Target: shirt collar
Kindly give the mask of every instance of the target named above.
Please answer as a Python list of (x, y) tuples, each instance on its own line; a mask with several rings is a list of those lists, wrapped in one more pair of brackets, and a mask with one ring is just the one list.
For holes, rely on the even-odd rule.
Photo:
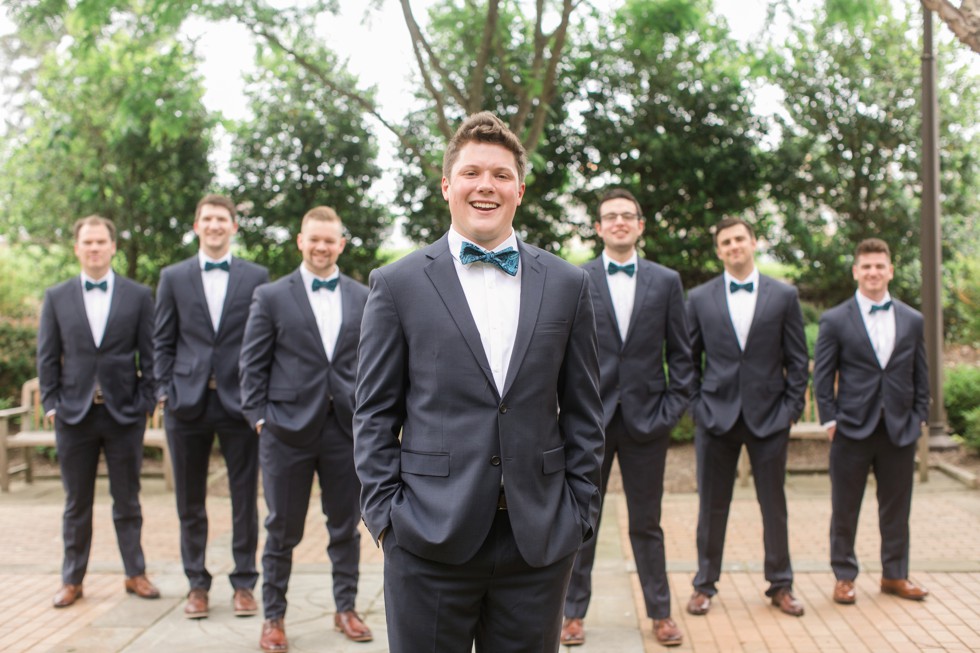
[(614, 263), (617, 265), (628, 265), (633, 264), (635, 268), (638, 268), (638, 255), (635, 248), (630, 258), (623, 263), (621, 263), (610, 258), (604, 250), (602, 254), (603, 269), (608, 269), (609, 263)]
[(865, 296), (858, 289), (855, 293), (855, 297), (858, 303), (860, 311), (864, 315), (870, 314), (872, 305), (880, 305), (885, 303), (891, 301), (890, 293), (886, 291), (885, 295), (880, 302), (876, 302)]
[[(463, 242), (469, 242), (450, 225), (448, 233), (448, 246), (454, 259), (459, 260), (460, 252)], [(497, 252), (510, 247), (519, 252), (519, 249), (516, 234), (512, 229), (510, 236), (491, 251)]]
[(301, 263), (299, 267), (299, 270), (305, 286), (308, 290), (312, 288), (312, 281), (315, 279), (322, 281), (327, 281), (339, 277), (340, 273), (339, 267), (335, 266), (335, 270), (330, 276), (323, 278), (315, 275), (305, 267), (305, 264)]
[(108, 282), (106, 287), (110, 288), (113, 286), (114, 278), (114, 271), (110, 268), (107, 274), (103, 277), (99, 279), (95, 279), (86, 274), (83, 270), (80, 275), (81, 281), (83, 288), (86, 281), (97, 283), (104, 281)]
[(226, 253), (227, 254), (219, 259), (212, 259), (199, 250), (198, 255), (199, 263), (199, 267), (203, 270), (207, 262), (215, 263), (230, 262), (232, 257), (230, 252)]
[(749, 283), (753, 283), (753, 287), (758, 291), (760, 274), (758, 268), (754, 266), (753, 270), (747, 278), (740, 281), (734, 278), (728, 271), (724, 271), (724, 284), (726, 293), (731, 294), (730, 287), (732, 281), (739, 284)]

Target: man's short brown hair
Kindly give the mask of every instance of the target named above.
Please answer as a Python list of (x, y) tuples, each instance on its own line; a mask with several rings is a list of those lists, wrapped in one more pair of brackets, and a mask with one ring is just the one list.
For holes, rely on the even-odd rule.
[(619, 187), (608, 189), (601, 197), (597, 205), (597, 214), (605, 202), (616, 199), (625, 199), (630, 201), (634, 204), (638, 218), (643, 219), (642, 211), (639, 202), (629, 190)]
[(77, 242), (80, 231), (83, 226), (104, 226), (108, 231), (111, 242), (116, 243), (116, 228), (112, 220), (95, 214), (78, 219), (74, 224), (73, 229), (74, 237)]
[(891, 262), (890, 249), (886, 242), (878, 238), (868, 238), (859, 242), (855, 250), (854, 261), (856, 263), (861, 254), (884, 253)]
[(713, 238), (715, 246), (717, 247), (719, 234), (724, 230), (739, 225), (743, 225), (747, 230), (751, 238), (755, 239), (756, 237), (753, 227), (745, 220), (736, 216), (726, 216), (715, 225), (713, 233)]
[(464, 120), (451, 139), (444, 154), (443, 167), (443, 177), (449, 179), (460, 152), (465, 145), (471, 142), (477, 142), (501, 145), (513, 153), (517, 170), (519, 183), (524, 183), (527, 166), (527, 154), (519, 138), (496, 116), (490, 112), (484, 111), (470, 116)]
[(203, 206), (208, 204), (226, 208), (230, 213), (233, 221), (237, 223), (237, 208), (233, 201), (226, 196), (218, 194), (206, 194), (198, 203), (195, 212), (195, 222), (199, 219), (201, 212)]
[(301, 229), (310, 221), (331, 222), (338, 224), (342, 234), (344, 227), (341, 219), (334, 209), (328, 206), (322, 205), (309, 210), (302, 218)]

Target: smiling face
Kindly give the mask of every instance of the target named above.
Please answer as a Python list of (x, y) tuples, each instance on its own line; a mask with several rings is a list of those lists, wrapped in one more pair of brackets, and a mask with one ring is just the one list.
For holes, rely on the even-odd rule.
[(97, 280), (102, 279), (109, 271), (112, 259), (116, 251), (116, 246), (107, 227), (101, 224), (83, 224), (78, 231), (74, 247), (74, 251), (81, 265), (83, 272), (91, 278)]
[(237, 232), (238, 226), (228, 208), (215, 204), (202, 204), (194, 223), (193, 228), (199, 239), (200, 247), (204, 254), (212, 259), (219, 259), (225, 256), (229, 250), (232, 236)]
[(602, 239), (607, 254), (612, 258), (621, 262), (631, 256), (639, 239), (643, 232), (645, 222), (640, 218), (636, 204), (627, 198), (613, 198), (602, 203), (599, 208), (599, 218), (594, 225), (597, 235)]
[(342, 234), (342, 228), (340, 222), (314, 219), (306, 219), (303, 224), (301, 232), (297, 235), (297, 244), (302, 254), (304, 266), (317, 277), (324, 278), (328, 277), (334, 273), (336, 263), (346, 244), (346, 240)]
[(744, 224), (736, 224), (719, 231), (716, 235), (716, 254), (723, 264), (726, 271), (736, 279), (743, 280), (754, 270), (754, 255), (756, 248), (756, 239), (750, 233)]
[(894, 268), (888, 255), (883, 252), (867, 252), (859, 254), (852, 268), (853, 277), (857, 283), (860, 293), (875, 302), (880, 302), (886, 295), (889, 283), (894, 275)]
[(453, 227), (466, 239), (486, 249), (491, 250), (505, 240), (512, 233), (514, 216), (524, 194), (525, 186), (520, 180), (514, 154), (502, 145), (473, 141), (462, 147), (450, 173), (450, 177), (442, 180), (442, 195), (449, 204)]

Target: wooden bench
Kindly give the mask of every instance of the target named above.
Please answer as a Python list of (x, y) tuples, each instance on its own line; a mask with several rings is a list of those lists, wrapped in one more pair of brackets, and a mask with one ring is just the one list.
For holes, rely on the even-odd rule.
[[(56, 443), (53, 429), (45, 425), (43, 408), (41, 404), (38, 378), (27, 381), (22, 387), (21, 406), (0, 411), (0, 491), (9, 493), (10, 475), (24, 471), (26, 483), (33, 483), (34, 477), (33, 463), (34, 449), (38, 447), (54, 447)], [(162, 450), (164, 479), (168, 491), (173, 489), (172, 467), (165, 433), (162, 423), (161, 411), (157, 410), (148, 420), (144, 436), (144, 446)], [(10, 453), (19, 449), (22, 453), (23, 461), (11, 468), (10, 462)], [(17, 434), (11, 434), (10, 421), (19, 417), (21, 421), (21, 429)]]

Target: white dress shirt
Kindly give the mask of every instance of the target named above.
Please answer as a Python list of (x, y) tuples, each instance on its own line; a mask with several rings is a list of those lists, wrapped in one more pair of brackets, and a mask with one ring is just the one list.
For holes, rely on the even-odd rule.
[[(517, 274), (512, 277), (492, 264), (477, 262), (464, 265), (460, 262), (460, 251), (465, 239), (451, 227), (448, 233), (448, 244), (464, 294), (480, 335), (498, 393), (502, 393), (517, 332), (519, 317), (522, 267), (518, 266)], [(519, 251), (516, 236), (512, 230), (511, 235), (493, 251), (500, 251), (509, 247)]]
[(323, 287), (315, 292), (311, 289), (313, 280), (328, 281), (335, 278), (339, 279), (339, 268), (335, 268), (334, 273), (326, 278), (317, 277), (301, 263), (300, 272), (308, 298), (316, 320), (324, 350), (327, 356), (328, 360), (332, 360), (335, 347), (343, 319), (342, 295), (339, 281), (333, 292)]
[[(756, 306), (759, 289), (759, 281), (760, 275), (758, 269), (754, 267), (752, 271), (745, 280), (737, 280), (725, 271), (723, 280), (730, 316), (741, 350), (744, 351), (751, 327)], [(732, 281), (741, 284), (753, 282), (753, 292), (742, 290), (732, 293), (730, 287)]]
[[(632, 257), (623, 264), (613, 260), (603, 251), (602, 256), (603, 268), (606, 272), (606, 278), (622, 342), (625, 342), (635, 301), (636, 283), (636, 276), (639, 272), (638, 257), (634, 249)], [(634, 264), (635, 270), (633, 277), (621, 271), (610, 275), (608, 268), (610, 262), (620, 265)]]
[(880, 366), (883, 370), (887, 366), (894, 349), (896, 328), (895, 323), (895, 313), (893, 305), (889, 310), (881, 310), (871, 313), (871, 306), (876, 305), (881, 305), (892, 300), (888, 292), (880, 302), (875, 302), (856, 291), (855, 295), (863, 321)]
[[(109, 314), (114, 286), (114, 274), (111, 269), (102, 279), (93, 279), (83, 272), (80, 281), (82, 287), (84, 306), (87, 318), (96, 348), (100, 347), (103, 339)], [(85, 281), (98, 283), (103, 281), (107, 281), (107, 291), (95, 289), (85, 291)]]
[(213, 329), (217, 333), (219, 327), (229, 281), (230, 273), (220, 269), (215, 269), (205, 272), (204, 268), (207, 262), (220, 263), (227, 261), (230, 266), (231, 255), (227, 254), (220, 259), (211, 259), (199, 250), (199, 260), (204, 290)]

